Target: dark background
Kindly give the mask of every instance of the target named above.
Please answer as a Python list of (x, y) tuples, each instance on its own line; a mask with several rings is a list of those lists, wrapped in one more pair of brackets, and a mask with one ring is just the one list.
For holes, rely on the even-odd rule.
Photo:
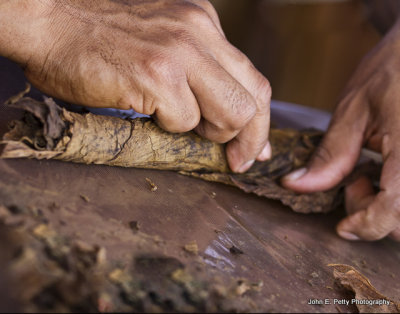
[[(366, 1), (358, 0), (347, 0), (339, 1), (325, 0), (303, 1), (271, 0), (213, 0), (212, 2), (220, 15), (222, 25), (229, 40), (240, 49), (254, 62), (257, 67), (271, 82), (274, 99), (286, 101), (329, 110), (333, 109), (340, 93), (350, 76), (363, 56), (380, 40), (381, 36), (371, 22), (372, 6), (385, 7), (391, 0)], [(387, 14), (383, 14), (387, 21)]]

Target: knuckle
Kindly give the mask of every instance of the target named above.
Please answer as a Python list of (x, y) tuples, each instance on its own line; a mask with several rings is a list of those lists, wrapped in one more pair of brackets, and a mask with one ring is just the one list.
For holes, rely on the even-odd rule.
[[(388, 206), (387, 202), (388, 196), (386, 191), (379, 193), (374, 203), (368, 207), (366, 216), (365, 215), (361, 225), (363, 227), (362, 232), (363, 236), (362, 236), (365, 240), (374, 241), (382, 239), (390, 233), (390, 225), (392, 222), (392, 218), (397, 219), (391, 215), (387, 215), (387, 219), (383, 219), (376, 215), (382, 215), (385, 211), (393, 209), (392, 208), (393, 203)], [(379, 214), (377, 214), (378, 208), (379, 210)]]
[(179, 82), (185, 77), (184, 72), (180, 66), (178, 62), (176, 62), (175, 58), (164, 52), (159, 52), (151, 55), (144, 60), (144, 68), (147, 72), (150, 77), (158, 82), (160, 81), (164, 84), (170, 82)]
[(400, 195), (399, 195), (397, 187), (394, 186), (397, 184), (393, 184), (393, 186), (389, 187), (378, 194), (379, 197), (377, 199), (379, 203), (381, 208), (385, 210), (386, 212), (387, 217), (391, 217), (400, 224)]
[(228, 86), (226, 89), (226, 98), (229, 104), (229, 113), (226, 117), (226, 128), (236, 130), (241, 128), (248, 123), (249, 120), (255, 115), (257, 107), (255, 101), (247, 91), (239, 87), (236, 83), (232, 86)]
[(241, 104), (236, 107), (240, 106), (240, 108), (236, 108), (236, 110), (232, 110), (233, 114), (227, 115), (223, 125), (222, 128), (226, 130), (231, 131), (239, 130), (243, 129), (254, 116), (256, 111), (256, 107), (255, 104), (248, 103), (246, 104)]
[(199, 4), (190, 3), (186, 3), (182, 10), (183, 20), (186, 24), (187, 23), (198, 25), (205, 25), (209, 26), (209, 25), (213, 24), (211, 18), (204, 7)]
[(181, 125), (179, 127), (180, 131), (178, 132), (187, 132), (192, 130), (198, 125), (200, 120), (200, 116), (195, 114), (186, 113), (186, 114), (181, 117), (183, 117), (179, 124)]
[(181, 133), (190, 131), (194, 129), (199, 125), (200, 119), (200, 113), (194, 110), (189, 110), (183, 107), (182, 106), (183, 110), (178, 110), (176, 115), (174, 115), (174, 121), (169, 121), (174, 123), (169, 123), (168, 129), (170, 132), (177, 133)]
[(258, 102), (259, 109), (264, 110), (269, 106), (270, 101), (272, 94), (272, 89), (270, 83), (265, 77), (260, 74), (258, 74), (259, 78), (258, 76), (256, 87), (256, 98)]
[(368, 241), (376, 241), (381, 239), (388, 235), (388, 233), (385, 228), (381, 226), (377, 226), (377, 225), (371, 222), (370, 222), (366, 224), (366, 228), (363, 231), (360, 237)]
[(124, 110), (134, 109), (136, 111), (140, 113), (142, 113), (139, 111), (142, 111), (142, 108), (134, 108), (138, 106), (133, 105), (138, 101), (137, 97), (136, 97), (132, 95), (124, 95), (118, 100), (117, 101), (117, 108)]
[(322, 164), (327, 164), (333, 157), (332, 153), (327, 147), (322, 144), (316, 149), (316, 150), (313, 156), (313, 161), (318, 161), (324, 163)]
[(134, 108), (136, 111), (142, 114), (151, 115), (156, 111), (157, 107), (157, 103), (154, 97), (148, 96), (146, 97), (145, 93), (142, 97), (141, 101), (142, 107), (137, 110)]
[(385, 236), (385, 234), (379, 233), (381, 232), (375, 230), (371, 230), (368, 235), (362, 236), (361, 238), (368, 241), (377, 241), (383, 239)]
[(205, 0), (198, 0), (198, 4), (211, 16), (213, 16), (218, 17), (218, 16), (217, 12), (214, 7), (210, 2), (211, 1)]

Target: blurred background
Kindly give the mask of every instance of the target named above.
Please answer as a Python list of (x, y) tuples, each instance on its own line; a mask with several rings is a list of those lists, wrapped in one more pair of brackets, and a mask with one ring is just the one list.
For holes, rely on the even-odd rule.
[[(274, 99), (291, 102), (332, 111), (342, 89), (362, 58), (380, 39), (382, 35), (378, 30), (384, 31), (393, 20), (395, 16), (389, 5), (394, 1), (397, 6), (400, 0), (265, 0), (211, 0), (220, 15), (221, 23), (230, 42), (246, 54), (256, 66), (271, 82)], [(384, 23), (379, 24), (383, 17)]]

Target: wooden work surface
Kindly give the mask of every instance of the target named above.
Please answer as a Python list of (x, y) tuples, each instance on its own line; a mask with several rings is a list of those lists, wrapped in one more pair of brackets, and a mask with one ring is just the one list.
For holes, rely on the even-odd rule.
[[(352, 265), (368, 277), (378, 290), (387, 296), (396, 299), (400, 294), (400, 244), (387, 239), (372, 243), (357, 242), (353, 243), (342, 240), (335, 233), (335, 225), (344, 214), (342, 210), (326, 215), (306, 215), (296, 214), (278, 202), (247, 194), (237, 189), (219, 184), (205, 182), (171, 172), (66, 163), (56, 161), (20, 160), (0, 160), (0, 205), (39, 208), (47, 224), (60, 234), (71, 239), (82, 239), (86, 242), (104, 247), (110, 264), (124, 261), (129, 263), (133, 253), (140, 254), (140, 247), (135, 246), (135, 252), (131, 252), (137, 237), (128, 224), (133, 221), (139, 222), (141, 234), (162, 244), (155, 248), (159, 253), (176, 259), (185, 264), (195, 260), (203, 263), (205, 273), (210, 270), (224, 278), (245, 280), (256, 283), (264, 282), (261, 289), (246, 296), (255, 302), (254, 308), (263, 311), (316, 312), (351, 312), (356, 308), (340, 305), (312, 306), (307, 304), (309, 299), (326, 299), (343, 298), (346, 294), (334, 282), (332, 271), (326, 264), (337, 263)], [(18, 67), (0, 58), (0, 103), (24, 88), (25, 79)], [(0, 133), (5, 132), (7, 122), (21, 113), (0, 106)], [(199, 250), (198, 255), (188, 254), (181, 247), (195, 240)], [(151, 179), (159, 188), (152, 193), (146, 178)], [(239, 248), (244, 254), (233, 254), (229, 249), (233, 246)]]

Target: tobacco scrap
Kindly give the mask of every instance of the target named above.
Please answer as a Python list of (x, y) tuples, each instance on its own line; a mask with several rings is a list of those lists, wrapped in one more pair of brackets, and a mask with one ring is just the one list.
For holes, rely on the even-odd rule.
[(245, 253), (240, 249), (233, 245), (229, 250), (231, 254), (236, 255), (241, 255)]
[[(42, 313), (53, 312), (131, 312), (229, 312), (233, 310), (241, 312), (252, 312), (263, 308), (262, 304), (255, 305), (251, 298), (237, 298), (237, 291), (248, 291), (248, 286), (257, 292), (251, 285), (242, 284), (237, 288), (239, 279), (230, 276), (221, 277), (221, 273), (211, 268), (199, 269), (198, 258), (194, 256), (186, 258), (184, 262), (174, 257), (167, 256), (163, 250), (151, 245), (151, 237), (143, 233), (132, 234), (131, 246), (125, 248), (122, 261), (111, 254), (107, 257), (105, 248), (99, 245), (77, 240), (75, 235), (61, 235), (53, 225), (38, 224), (38, 218), (33, 211), (26, 211), (16, 214), (7, 206), (0, 205), (0, 233), (3, 239), (7, 239), (4, 246), (11, 253), (0, 257), (0, 279), (5, 283), (4, 273), (10, 274), (10, 286), (0, 297), (1, 301), (13, 301), (18, 308), (18, 312), (38, 312)], [(9, 217), (19, 217), (26, 222), (22, 228), (4, 227), (4, 220)], [(9, 260), (3, 260), (3, 256), (9, 256)]]
[[(20, 158), (55, 159), (90, 164), (104, 164), (114, 166), (146, 168), (165, 170), (173, 170), (206, 180), (219, 182), (238, 187), (246, 192), (278, 200), (291, 207), (294, 211), (303, 213), (320, 212), (327, 212), (336, 207), (341, 201), (340, 185), (329, 191), (306, 194), (298, 194), (282, 187), (279, 182), (280, 178), (293, 170), (305, 165), (322, 137), (322, 132), (310, 130), (301, 131), (272, 129), (269, 137), (272, 147), (272, 158), (265, 162), (256, 162), (249, 171), (243, 174), (231, 173), (225, 155), (225, 146), (204, 139), (193, 132), (182, 134), (172, 134), (162, 130), (150, 119), (125, 120), (113, 117), (74, 113), (58, 107), (52, 99), (46, 98), (41, 102), (20, 96), (13, 100), (11, 106), (26, 110), (24, 119), (10, 123), (10, 131), (6, 133), (0, 143), (3, 147), (0, 158)], [(146, 178), (153, 192), (158, 188), (150, 179)]]
[(88, 196), (81, 194), (79, 195), (81, 199), (87, 203), (91, 201), (90, 200)]
[(194, 241), (189, 243), (185, 245), (184, 246), (184, 250), (189, 253), (196, 255), (198, 254), (199, 250), (198, 246), (196, 241)]
[(157, 191), (158, 187), (157, 186), (150, 178), (146, 178), (146, 180), (149, 184), (151, 192), (153, 192)]
[(330, 264), (329, 267), (333, 267), (334, 271), (334, 277), (342, 287), (355, 293), (355, 299), (354, 303), (357, 307), (360, 313), (400, 313), (400, 304), (388, 298), (377, 291), (366, 277), (357, 271), (354, 267), (341, 264)]
[(130, 221), (129, 224), (130, 229), (135, 233), (137, 233), (139, 231), (140, 227), (140, 223), (137, 221)]

